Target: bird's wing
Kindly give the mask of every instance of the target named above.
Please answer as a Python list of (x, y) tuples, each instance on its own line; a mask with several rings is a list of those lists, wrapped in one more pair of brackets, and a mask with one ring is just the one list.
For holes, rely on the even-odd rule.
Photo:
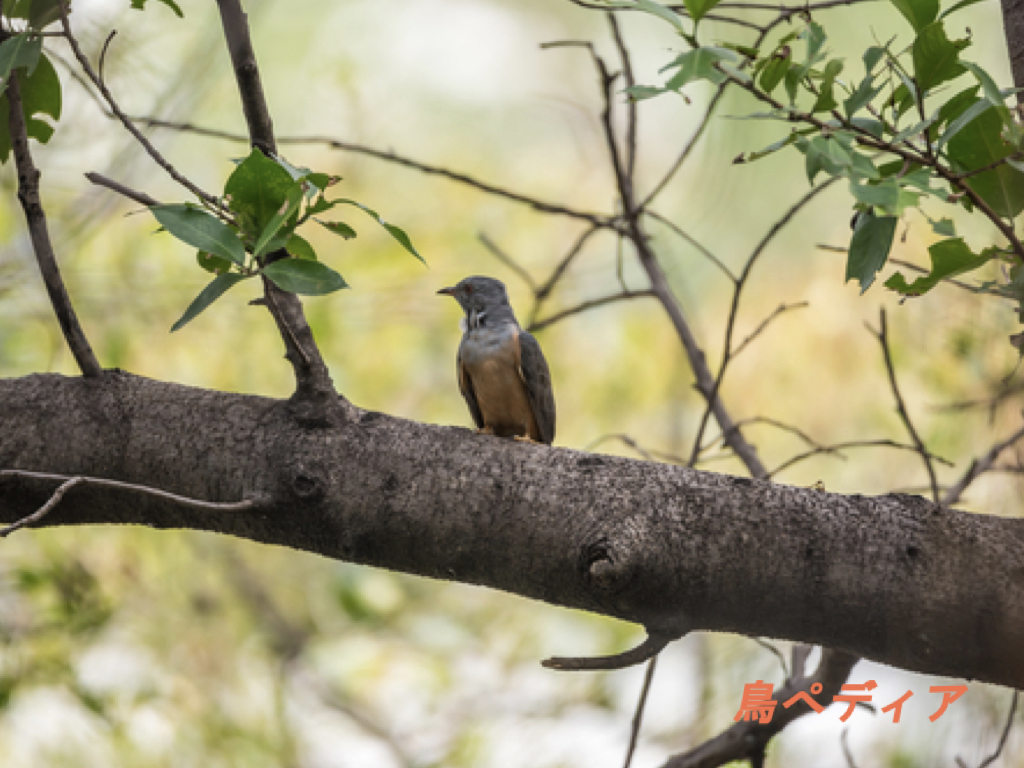
[(528, 332), (520, 331), (518, 338), (520, 357), (519, 372), (526, 387), (531, 407), (539, 432), (541, 442), (551, 444), (554, 440), (556, 412), (551, 377), (546, 360), (536, 339)]
[(470, 377), (466, 368), (463, 363), (461, 353), (457, 357), (457, 372), (459, 387), (462, 394), (467, 404), (474, 421), (478, 429), (482, 429), (484, 425), (482, 414), (478, 403), (476, 397)]

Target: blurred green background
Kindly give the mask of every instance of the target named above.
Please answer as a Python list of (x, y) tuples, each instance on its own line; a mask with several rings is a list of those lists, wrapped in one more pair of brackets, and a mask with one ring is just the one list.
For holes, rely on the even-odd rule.
[[(100, 528), (21, 532), (0, 546), (0, 766), (620, 766), (643, 670), (573, 675), (541, 670), (541, 657), (615, 652), (637, 640), (637, 628), (488, 591), (336, 563), (305, 554), (197, 533)], [(550, 40), (591, 40), (610, 63), (616, 59), (602, 14), (552, 0), (371, 0), (280, 2), (246, 2), (277, 135), (331, 137), (398, 153), (577, 210), (608, 212), (614, 204), (595, 73), (582, 49), (539, 49)], [(758, 263), (740, 311), (735, 339), (742, 340), (781, 303), (810, 303), (778, 319), (731, 367), (722, 394), (737, 420), (761, 415), (795, 425), (819, 443), (885, 438), (907, 442), (893, 406), (878, 344), (865, 329), (886, 306), (902, 392), (930, 449), (958, 464), (939, 475), (947, 483), (1020, 422), (1019, 396), (992, 408), (948, 409), (948, 404), (991, 397), (1018, 361), (1005, 337), (1019, 329), (1008, 306), (946, 286), (904, 305), (877, 284), (864, 296), (843, 283), (844, 256), (817, 245), (846, 246), (851, 212), (846, 191), (836, 184), (796, 217)], [(434, 292), (472, 273), (504, 279), (522, 320), (530, 313), (530, 289), (480, 243), (485, 234), (541, 282), (585, 226), (387, 162), (312, 145), (281, 145), (287, 160), (344, 177), (337, 193), (358, 199), (407, 231), (430, 266), (425, 269), (359, 211), (344, 217), (360, 234), (346, 242), (317, 227), (303, 232), (353, 289), (306, 301), (306, 311), (339, 390), (359, 406), (425, 422), (470, 426), (454, 375), (459, 308)], [(33, 145), (58, 256), (82, 323), (103, 365), (201, 387), (287, 397), (292, 380), (274, 325), (247, 283), (173, 336), (168, 329), (207, 281), (189, 248), (157, 230), (153, 217), (82, 177), (96, 170), (167, 202), (186, 198), (60, 64), (65, 113), (49, 146)], [(577, 315), (538, 334), (553, 370), (559, 407), (558, 445), (635, 455), (620, 433), (647, 449), (687, 456), (702, 410), (684, 355), (661, 308), (640, 299)], [(118, 29), (104, 64), (107, 83), (127, 112), (240, 133), (245, 129), (214, 3), (183, 0), (184, 20), (153, 1), (145, 13), (129, 10), (127, 0), (76, 0), (73, 24), (94, 61), (110, 29)], [(783, 151), (754, 165), (732, 165), (732, 158), (784, 136), (786, 126), (734, 119), (755, 109), (742, 95), (728, 95), (697, 151), (654, 206), (735, 269), (807, 186), (800, 155)], [(777, 660), (753, 641), (731, 636), (697, 634), (668, 649), (655, 682), (635, 766), (652, 766), (729, 726), (746, 682), (782, 680)], [(859, 710), (848, 723), (850, 746), (862, 765), (925, 766), (977, 761), (995, 747), (1010, 692), (975, 683), (939, 722), (929, 723), (931, 679), (861, 662), (850, 682), (876, 678), (883, 705), (913, 688), (900, 725)], [(8, 164), (0, 173), (0, 376), (76, 372), (40, 284)], [(665, 228), (656, 228), (653, 243), (713, 368), (720, 358), (730, 286), (699, 252)], [(814, 458), (780, 474), (781, 482), (866, 494), (923, 488), (927, 478), (914, 454), (882, 448)], [(638, 177), (643, 190), (656, 184), (693, 131), (709, 91), (697, 86), (690, 96), (642, 102)], [(245, 145), (154, 128), (149, 136), (180, 171), (209, 191), (218, 192)], [(889, 3), (832, 9), (818, 17), (852, 68), (863, 47), (910, 31)], [(607, 234), (593, 237), (545, 307), (547, 313), (617, 291), (617, 242)], [(769, 765), (843, 766), (838, 713), (830, 710), (790, 727), (770, 752)], [(666, 25), (638, 14), (621, 15), (640, 83), (661, 83), (657, 72), (680, 46)], [(998, 6), (989, 0), (956, 17), (951, 33), (971, 28), (972, 58), (1009, 83)], [(971, 487), (965, 506), (993, 514), (1021, 515), (1021, 483), (1009, 473), (991, 473)], [(793, 434), (757, 424), (747, 433), (771, 468), (807, 447)], [(932, 233), (925, 218), (911, 212), (892, 256), (925, 265)], [(973, 246), (994, 242), (989, 229), (932, 203), (931, 216), (952, 215)], [(1012, 734), (1002, 765), (1024, 765), (1024, 736)], [(633, 289), (647, 284), (627, 252), (622, 278)], [(742, 475), (742, 465), (722, 453), (705, 466)], [(702, 39), (740, 39), (734, 29), (709, 23)], [(51, 39), (47, 51), (70, 62), (68, 46)]]

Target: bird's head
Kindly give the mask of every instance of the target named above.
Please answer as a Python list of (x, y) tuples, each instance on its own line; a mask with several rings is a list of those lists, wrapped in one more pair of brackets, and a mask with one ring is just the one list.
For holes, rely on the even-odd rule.
[(454, 286), (439, 290), (438, 294), (451, 296), (456, 299), (467, 315), (470, 316), (509, 306), (508, 297), (504, 284), (500, 281), (492, 278), (481, 276), (472, 276), (464, 279)]

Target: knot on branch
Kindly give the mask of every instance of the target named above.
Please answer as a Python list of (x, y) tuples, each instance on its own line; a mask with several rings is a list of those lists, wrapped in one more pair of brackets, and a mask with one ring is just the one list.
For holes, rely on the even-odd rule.
[(628, 590), (636, 579), (642, 560), (646, 528), (643, 518), (635, 517), (619, 521), (614, 530), (597, 533), (584, 548), (581, 565), (582, 578), (590, 587), (605, 596), (619, 595)]

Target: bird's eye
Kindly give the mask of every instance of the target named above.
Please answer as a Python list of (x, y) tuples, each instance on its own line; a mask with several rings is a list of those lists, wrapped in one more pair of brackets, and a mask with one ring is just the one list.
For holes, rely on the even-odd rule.
[(467, 284), (464, 288), (465, 293), (470, 294), (473, 292), (473, 288), (472, 284)]

